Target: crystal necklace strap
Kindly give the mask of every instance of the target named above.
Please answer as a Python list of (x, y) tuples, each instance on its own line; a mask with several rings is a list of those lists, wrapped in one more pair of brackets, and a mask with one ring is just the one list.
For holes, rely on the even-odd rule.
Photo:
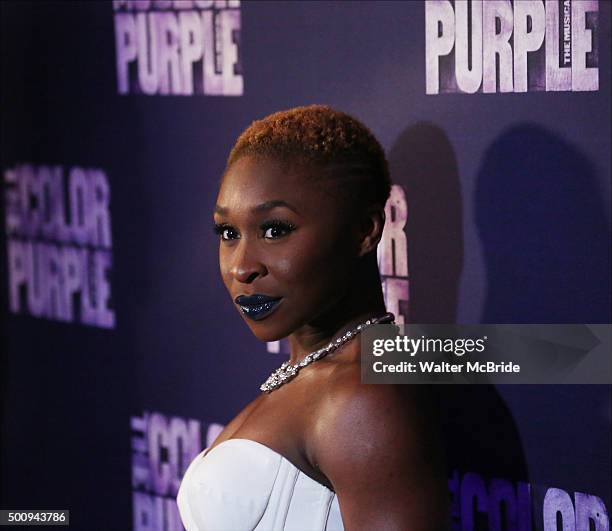
[(271, 392), (296, 376), (300, 369), (322, 358), (337, 349), (345, 343), (356, 336), (369, 326), (375, 324), (393, 323), (395, 318), (393, 314), (389, 312), (382, 316), (370, 319), (358, 325), (353, 329), (346, 332), (341, 336), (331, 342), (326, 346), (305, 356), (302, 361), (294, 365), (290, 365), (288, 361), (285, 362), (269, 376), (267, 380), (260, 386), (260, 390), (266, 392)]
[(380, 317), (372, 320), (372, 324), (378, 324), (393, 323), (395, 319), (395, 318), (394, 314), (390, 312), (387, 312), (387, 313)]

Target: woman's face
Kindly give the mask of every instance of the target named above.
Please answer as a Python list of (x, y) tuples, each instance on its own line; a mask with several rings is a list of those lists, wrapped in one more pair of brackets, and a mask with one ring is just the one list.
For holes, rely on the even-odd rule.
[(329, 184), (308, 178), (308, 172), (314, 170), (273, 160), (244, 156), (234, 163), (225, 174), (218, 196), (214, 217), (216, 230), (220, 236), (220, 270), (226, 287), (237, 308), (255, 335), (263, 341), (273, 341), (287, 336), (301, 327), (324, 315), (346, 292), (352, 277), (351, 270), (359, 253), (349, 211), (343, 202), (329, 193)]

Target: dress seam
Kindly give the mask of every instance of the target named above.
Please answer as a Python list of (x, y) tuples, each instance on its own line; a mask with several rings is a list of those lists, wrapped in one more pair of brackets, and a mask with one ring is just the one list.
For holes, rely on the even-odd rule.
[(272, 495), (274, 491), (274, 487), (278, 478), (282, 464), (282, 459), (279, 459), (279, 465), (277, 468), (274, 480), (272, 485), (272, 489), (267, 499), (265, 507), (259, 519), (253, 529), (256, 530), (261, 522), (264, 518), (269, 506), (270, 506), (270, 502)]

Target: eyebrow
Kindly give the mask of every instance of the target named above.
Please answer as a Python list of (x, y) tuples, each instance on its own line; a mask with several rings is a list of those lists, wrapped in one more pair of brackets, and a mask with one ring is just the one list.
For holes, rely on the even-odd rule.
[[(264, 212), (272, 209), (278, 207), (285, 207), (291, 210), (297, 214), (300, 214), (295, 207), (286, 202), (282, 200), (271, 200), (260, 204), (252, 208), (252, 211), (257, 212)], [(216, 204), (214, 212), (222, 215), (227, 213), (228, 209), (225, 207)]]

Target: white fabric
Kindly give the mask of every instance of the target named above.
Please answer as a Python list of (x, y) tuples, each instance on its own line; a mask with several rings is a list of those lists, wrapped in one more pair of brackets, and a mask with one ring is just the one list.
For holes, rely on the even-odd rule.
[(306, 475), (284, 457), (261, 443), (246, 439), (228, 439), (214, 447), (210, 452), (202, 451), (187, 468), (178, 492), (177, 499), (181, 519), (187, 531), (344, 531), (336, 493)]

